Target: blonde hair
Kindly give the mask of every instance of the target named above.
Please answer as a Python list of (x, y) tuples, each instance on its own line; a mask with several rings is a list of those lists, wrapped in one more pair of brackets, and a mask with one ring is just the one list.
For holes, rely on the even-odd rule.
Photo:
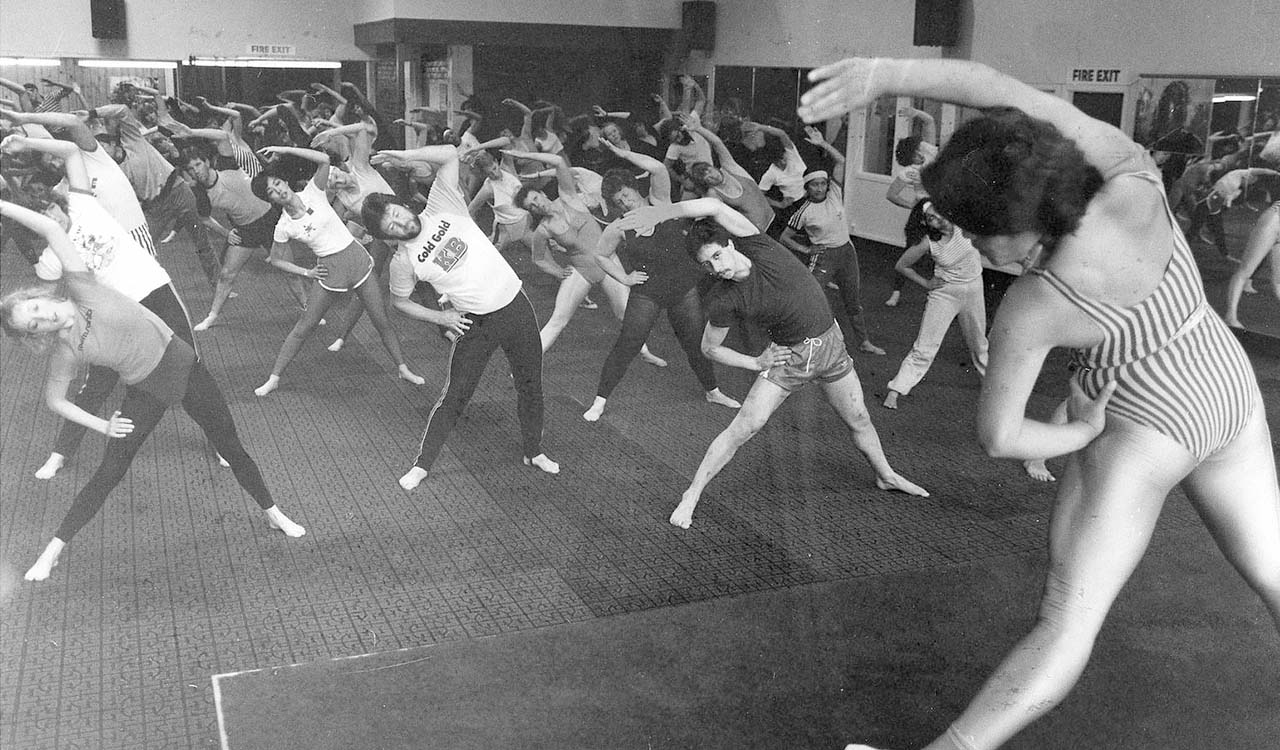
[(37, 352), (45, 352), (59, 339), (58, 331), (50, 331), (35, 333), (19, 328), (13, 322), (14, 310), (19, 303), (38, 298), (47, 298), (56, 302), (65, 302), (68, 298), (52, 293), (48, 288), (36, 287), (29, 287), (11, 292), (0, 299), (0, 327), (8, 337), (15, 339), (28, 348)]

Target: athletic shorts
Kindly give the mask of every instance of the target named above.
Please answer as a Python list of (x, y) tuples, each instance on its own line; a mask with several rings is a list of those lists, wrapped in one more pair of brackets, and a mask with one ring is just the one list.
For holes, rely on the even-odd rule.
[(838, 325), (834, 321), (829, 329), (816, 338), (809, 338), (790, 347), (791, 355), (785, 364), (771, 368), (759, 375), (789, 392), (798, 390), (810, 382), (833, 382), (847, 376), (854, 368), (854, 362), (846, 350), (844, 338)]
[(357, 288), (369, 278), (373, 271), (373, 259), (361, 244), (354, 242), (336, 253), (318, 258), (318, 262), (326, 269), (327, 275), (319, 280), (320, 285), (325, 289), (336, 292), (346, 292)]

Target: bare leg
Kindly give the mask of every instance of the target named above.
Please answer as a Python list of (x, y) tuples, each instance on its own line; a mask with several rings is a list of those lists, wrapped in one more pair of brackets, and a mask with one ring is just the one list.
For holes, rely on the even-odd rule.
[(1250, 423), (1242, 434), (1226, 447), (1203, 462), (1184, 480), (1183, 487), (1223, 553), (1246, 581), (1260, 595), (1280, 631), (1280, 490), (1270, 436), (1260, 398)]
[(371, 322), (380, 335), (385, 348), (397, 365), (399, 378), (419, 386), (425, 383), (425, 379), (412, 372), (408, 367), (404, 359), (397, 333), (393, 329), (386, 313), (386, 309), (378, 277), (375, 273), (355, 290), (363, 304)]
[(313, 288), (309, 306), (289, 333), (282, 345), (270, 375), (266, 382), (254, 390), (256, 396), (263, 397), (268, 395), (278, 387), (280, 377), (284, 370), (296, 355), (305, 341), (310, 335), (339, 293), (326, 290), (317, 283)]
[(877, 475), (876, 486), (883, 490), (895, 490), (922, 497), (930, 496), (927, 491), (906, 479), (893, 470), (886, 458), (877, 433), (865, 406), (860, 382), (855, 371), (851, 370), (847, 375), (834, 382), (822, 384), (828, 400), (852, 431), (855, 445), (868, 461)]
[(227, 247), (221, 271), (216, 284), (213, 299), (209, 313), (205, 319), (193, 327), (192, 331), (204, 331), (211, 327), (216, 321), (225, 303), (232, 291), (233, 285), (245, 263), (251, 258), (256, 248), (235, 245), (231, 245)]
[(688, 489), (683, 493), (681, 501), (669, 518), (671, 524), (686, 529), (690, 527), (693, 513), (707, 484), (723, 469), (741, 447), (763, 427), (771, 416), (790, 394), (784, 389), (772, 382), (763, 378), (757, 378), (733, 421), (712, 441), (703, 458)]
[(954, 749), (993, 750), (1059, 703), (1083, 673), (1095, 639), (1110, 606), (1144, 554), (1167, 494), (1195, 465), (1194, 457), (1172, 440), (1149, 429), (1121, 423), (1108, 429), (1087, 447), (1072, 455), (1062, 479), (1050, 526), (1049, 568), (1038, 619), (1032, 631), (1013, 649), (947, 733), (928, 746), (928, 750)]
[(578, 306), (586, 296), (590, 288), (589, 282), (575, 269), (562, 281), (557, 294), (554, 311), (540, 331), (541, 346), (544, 352), (552, 345), (572, 317)]
[(1280, 298), (1280, 257), (1271, 251), (1280, 240), (1280, 210), (1271, 209), (1262, 214), (1254, 224), (1242, 255), (1240, 265), (1235, 269), (1227, 285), (1224, 318), (1228, 325), (1234, 327), (1243, 327), (1238, 316), (1238, 309), (1241, 296), (1248, 291), (1251, 278), (1263, 261), (1270, 253), (1272, 271), (1271, 282), (1276, 295)]

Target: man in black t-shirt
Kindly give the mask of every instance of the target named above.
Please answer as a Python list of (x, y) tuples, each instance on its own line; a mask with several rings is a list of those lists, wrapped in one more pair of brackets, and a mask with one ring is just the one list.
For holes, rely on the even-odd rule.
[[(701, 219), (689, 229), (685, 245), (696, 262), (718, 279), (706, 294), (708, 320), (700, 346), (706, 357), (721, 364), (760, 372), (734, 421), (712, 441), (690, 485), (669, 520), (674, 525), (687, 529), (704, 487), (718, 474), (742, 445), (761, 429), (790, 393), (813, 381), (821, 383), (828, 400), (852, 431), (854, 443), (875, 470), (877, 487), (927, 497), (928, 492), (896, 473), (887, 461), (877, 433), (865, 407), (861, 385), (824, 292), (806, 267), (775, 241), (761, 234), (746, 217), (714, 198), (637, 209), (619, 221), (619, 228), (645, 231), (659, 222), (678, 217)], [(739, 317), (752, 321), (768, 333), (770, 344), (755, 357), (723, 346), (730, 327)]]

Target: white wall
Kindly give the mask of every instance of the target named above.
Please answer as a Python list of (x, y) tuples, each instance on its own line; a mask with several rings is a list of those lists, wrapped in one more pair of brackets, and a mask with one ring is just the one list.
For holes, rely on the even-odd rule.
[(0, 56), (67, 57), (101, 57), (178, 60), (192, 56), (245, 56), (251, 43), (292, 44), (300, 58), (351, 60), (366, 59), (366, 54), (354, 45), (355, 5), (345, 0), (311, 0), (292, 2), (241, 0), (206, 0), (199, 2), (164, 0), (126, 0), (127, 40), (96, 40), (91, 35), (89, 0), (0, 0)]
[(717, 34), (714, 58), (717, 64), (793, 67), (812, 67), (851, 55), (880, 56), (923, 55), (936, 56), (936, 50), (911, 47), (915, 3), (902, 0), (873, 1), (861, 0), (718, 0), (717, 5)]
[[(394, 17), (421, 19), (523, 23), (575, 24), (595, 26), (674, 28), (681, 24), (681, 0), (521, 0), (517, 3), (506, 0), (469, 0), (463, 3), (456, 0), (365, 0), (364, 12), (381, 12), (384, 5), (391, 4), (394, 9)], [(389, 16), (366, 16), (363, 20), (380, 20)]]

